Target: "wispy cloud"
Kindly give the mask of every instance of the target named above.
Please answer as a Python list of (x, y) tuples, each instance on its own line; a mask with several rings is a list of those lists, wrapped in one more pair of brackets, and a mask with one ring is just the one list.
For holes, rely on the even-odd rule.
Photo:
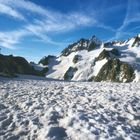
[[(98, 17), (104, 13), (109, 13), (112, 9), (112, 8), (112, 7), (107, 9), (106, 10), (100, 9), (97, 11), (92, 10), (87, 12), (81, 11), (75, 11), (67, 13), (63, 13), (45, 8), (42, 7), (34, 3), (27, 0), (0, 0), (0, 12), (1, 14), (5, 14), (12, 17), (17, 19), (26, 21), (24, 25), (18, 29), (16, 29), (12, 31), (6, 32), (0, 32), (0, 46), (2, 46), (8, 48), (12, 48), (21, 42), (24, 37), (29, 36), (33, 36), (37, 38), (46, 43), (52, 44), (55, 45), (63, 45), (68, 43), (66, 42), (61, 42), (61, 43), (56, 41), (50, 37), (50, 33), (57, 34), (63, 33), (78, 29), (82, 27), (88, 27), (90, 26), (102, 28), (108, 30), (112, 32), (116, 32), (116, 29), (113, 28), (108, 25), (105, 25), (102, 21), (101, 23)], [(133, 8), (130, 6), (130, 2), (129, 1), (127, 13), (123, 23), (119, 29), (118, 29), (116, 34), (114, 38), (118, 38), (123, 34), (127, 34), (129, 33), (123, 31), (127, 25), (131, 22), (138, 20), (140, 18), (136, 18), (139, 16), (138, 11), (136, 16), (132, 18), (131, 19), (131, 12)], [(28, 14), (33, 15), (31, 14), (37, 15), (31, 19), (29, 15)], [(117, 6), (113, 8), (117, 10), (120, 8)]]
[[(3, 33), (0, 34), (1, 46), (5, 47), (10, 48), (16, 44), (19, 43), (19, 39), (20, 41), (22, 37), (26, 36), (33, 35), (41, 39), (41, 41), (45, 41), (44, 42), (53, 44), (58, 45), (63, 44), (55, 41), (49, 37), (49, 33), (51, 32), (56, 33), (65, 32), (76, 29), (77, 28), (85, 26), (89, 26), (96, 22), (94, 18), (89, 15), (87, 15), (84, 13), (80, 12), (76, 12), (64, 14), (59, 12), (54, 11), (42, 8), (42, 7), (35, 4), (29, 1), (21, 0), (23, 1), (15, 0), (0, 0), (1, 4), (0, 6), (5, 7), (0, 11), (15, 18), (21, 19), (25, 19), (26, 17), (27, 24), (23, 27), (17, 31), (16, 30), (11, 32)], [(22, 9), (26, 11), (26, 10), (30, 13), (32, 13), (40, 15), (39, 18), (36, 18), (32, 20), (28, 20), (28, 17), (21, 12), (19, 11)], [(7, 33), (8, 34), (13, 37), (6, 37)], [(9, 10), (13, 11), (9, 13), (8, 10), (11, 11)], [(7, 11), (6, 9), (7, 7)]]
[(15, 49), (14, 45), (20, 43), (20, 39), (24, 36), (27, 35), (26, 31), (22, 30), (17, 31), (5, 32), (0, 32), (0, 46), (5, 47), (11, 49)]
[(22, 20), (25, 20), (24, 16), (14, 9), (13, 9), (10, 7), (6, 5), (0, 3), (0, 13), (3, 14), (14, 17), (15, 18)]
[[(130, 28), (129, 31), (124, 30), (128, 27), (127, 26), (134, 22), (136, 22), (140, 21), (140, 9), (139, 0), (128, 0), (127, 9), (125, 17), (122, 24), (117, 30), (115, 35), (112, 39), (111, 37), (111, 40), (115, 39), (119, 39), (124, 36), (127, 35), (131, 35), (134, 33), (132, 32), (131, 32)], [(136, 26), (135, 28), (137, 28)]]

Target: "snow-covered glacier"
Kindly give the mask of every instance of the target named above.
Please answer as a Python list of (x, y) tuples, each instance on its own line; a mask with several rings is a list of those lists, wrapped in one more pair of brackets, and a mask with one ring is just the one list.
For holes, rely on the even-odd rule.
[(0, 140), (139, 140), (140, 138), (140, 83), (108, 83), (102, 82), (98, 83), (90, 82), (70, 82), (58, 81), (36, 80), (18, 80), (1, 80), (0, 83)]

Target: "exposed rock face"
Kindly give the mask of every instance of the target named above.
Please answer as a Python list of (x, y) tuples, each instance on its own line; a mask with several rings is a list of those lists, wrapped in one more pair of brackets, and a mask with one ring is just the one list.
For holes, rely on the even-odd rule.
[(97, 46), (98, 45), (94, 42), (91, 42), (88, 47), (88, 51), (90, 51), (94, 50)]
[(88, 40), (84, 39), (80, 39), (79, 41), (70, 45), (61, 52), (62, 57), (63, 56), (67, 56), (73, 52), (74, 52), (86, 49), (88, 42)]
[(96, 36), (93, 36), (92, 38), (88, 40), (89, 39), (81, 39), (75, 43), (74, 43), (70, 45), (61, 52), (61, 56), (67, 56), (73, 52), (84, 50), (92, 51), (93, 50), (96, 48), (97, 48), (101, 45), (101, 41), (96, 38)]
[(136, 47), (134, 46), (138, 47), (140, 44), (140, 37), (138, 36), (137, 35), (134, 39), (134, 41), (132, 45), (132, 47)]
[(55, 58), (55, 56), (49, 55), (47, 57), (43, 57), (38, 63), (39, 64), (41, 64), (45, 66), (49, 64), (49, 60)]
[(89, 39), (87, 49), (89, 51), (91, 51), (95, 49), (100, 47), (102, 43), (96, 36), (92, 36), (92, 37), (93, 38)]
[(65, 74), (64, 76), (64, 80), (71, 80), (73, 77), (75, 73), (78, 69), (77, 68), (69, 67), (69, 68)]
[(97, 61), (105, 59), (103, 58), (109, 59), (114, 58), (120, 55), (119, 54), (119, 53), (117, 49), (113, 49), (110, 51), (104, 49), (99, 55), (98, 58), (97, 56), (95, 60)]
[(79, 55), (75, 55), (73, 59), (73, 62), (74, 64), (78, 62), (79, 60), (80, 62), (81, 56)]
[(7, 56), (4, 55), (0, 55), (0, 75), (2, 76), (11, 77), (15, 77), (17, 73), (18, 74), (26, 74), (37, 75), (41, 76), (43, 74), (33, 68), (26, 60), (27, 59), (25, 59), (21, 57), (15, 57), (11, 55)]
[(45, 76), (46, 74), (49, 70), (49, 69), (50, 68), (46, 67), (44, 68), (39, 72), (41, 76)]
[(135, 77), (134, 71), (132, 67), (128, 64), (124, 62), (122, 62), (118, 59), (110, 59), (112, 60), (108, 60), (108, 62), (102, 67), (97, 76), (93, 78), (94, 80), (99, 82), (102, 81), (120, 82), (132, 82)]
[(111, 42), (107, 42), (105, 43), (104, 44), (104, 48), (110, 48), (111, 47), (113, 43)]

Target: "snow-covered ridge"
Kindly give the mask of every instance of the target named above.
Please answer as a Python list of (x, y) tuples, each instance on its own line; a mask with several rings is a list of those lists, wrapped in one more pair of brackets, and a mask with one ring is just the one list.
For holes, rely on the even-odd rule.
[[(107, 71), (106, 74), (105, 79), (102, 79), (104, 81), (117, 81), (121, 82), (126, 81), (123, 79), (127, 79), (126, 82), (139, 81), (140, 79), (140, 37), (139, 35), (127, 40), (121, 41), (103, 42), (99, 40), (96, 36), (94, 36), (89, 39), (81, 39), (78, 41), (70, 45), (62, 51), (62, 53), (57, 57), (52, 59), (51, 63), (48, 64), (49, 70), (49, 71), (46, 75), (47, 78), (57, 79), (61, 79), (76, 81), (87, 81), (97, 79), (101, 79), (96, 76), (100, 77), (99, 73), (105, 73), (105, 67), (107, 67), (107, 62), (109, 66), (108, 60), (113, 60), (112, 64), (112, 68), (108, 69), (108, 72), (114, 71), (116, 72), (111, 75), (107, 75)], [(71, 78), (66, 79), (69, 75), (69, 68), (71, 68), (70, 76)], [(117, 68), (113, 68), (115, 62), (120, 64), (116, 64)], [(131, 76), (129, 76), (130, 74), (131, 72)], [(111, 77), (115, 77), (114, 79)], [(121, 81), (118, 79), (122, 79)]]

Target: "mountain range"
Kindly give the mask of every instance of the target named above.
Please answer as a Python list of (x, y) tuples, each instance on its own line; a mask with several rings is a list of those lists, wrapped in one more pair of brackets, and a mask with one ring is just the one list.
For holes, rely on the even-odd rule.
[(21, 57), (15, 57), (11, 55), (7, 56), (0, 54), (0, 75), (5, 76), (12, 77), (18, 74), (25, 74), (41, 76), (45, 76), (46, 78), (58, 80), (77, 81), (94, 81), (99, 82), (103, 81), (114, 82), (136, 82), (140, 81), (140, 34), (137, 35), (127, 40), (123, 40), (103, 42), (94, 35), (89, 39), (85, 39), (83, 38), (69, 45), (57, 56), (53, 56), (49, 55), (42, 58), (37, 64), (33, 63), (28, 63), (27, 60)]
[(103, 42), (99, 40), (96, 36), (92, 36), (90, 39), (85, 39), (83, 38), (69, 45), (68, 47), (63, 50), (59, 56), (49, 56), (42, 58), (39, 62), (39, 66), (43, 66), (48, 67), (49, 70), (46, 74), (46, 78), (65, 80), (74, 81), (95, 81), (99, 82), (103, 81), (118, 82), (138, 82), (140, 78), (140, 36), (139, 34), (127, 40), (121, 41), (115, 41)]

